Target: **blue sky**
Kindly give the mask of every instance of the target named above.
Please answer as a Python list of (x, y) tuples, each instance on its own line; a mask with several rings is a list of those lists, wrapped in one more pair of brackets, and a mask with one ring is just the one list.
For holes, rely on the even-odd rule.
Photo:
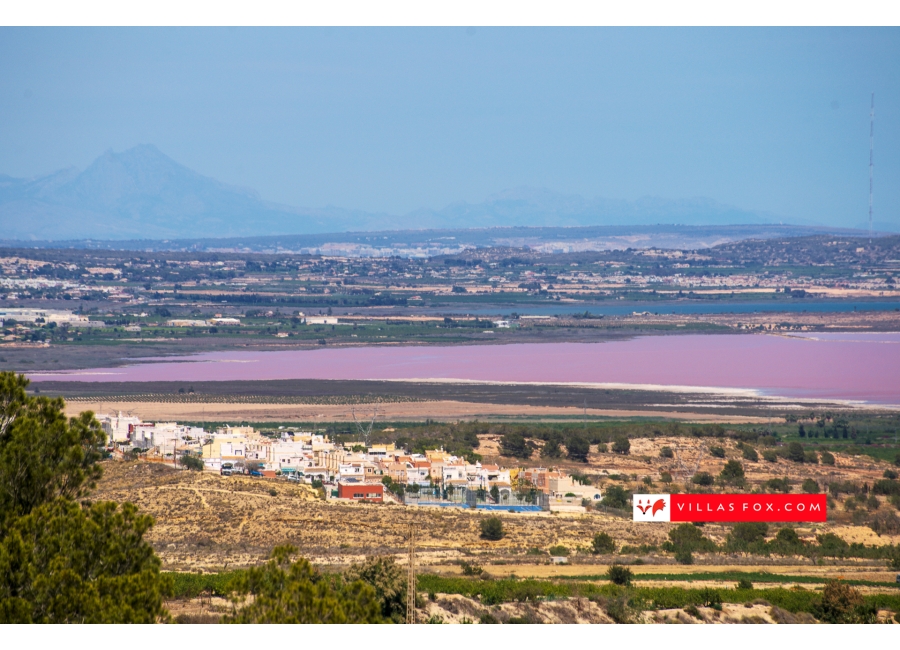
[(397, 29), (227, 29), (0, 29), (0, 173), (28, 177), (72, 165), (83, 168), (104, 151), (150, 142), (181, 163), (223, 181), (257, 189), (266, 200), (311, 207), (330, 205), (396, 213), (463, 200), (475, 202), (504, 189), (526, 185), (588, 196), (629, 199), (650, 195), (674, 199), (703, 196), (743, 208), (769, 212), (791, 220), (853, 226), (865, 224), (868, 198), (869, 99), (876, 92), (875, 223), (900, 227), (900, 29), (497, 29), (475, 28)]

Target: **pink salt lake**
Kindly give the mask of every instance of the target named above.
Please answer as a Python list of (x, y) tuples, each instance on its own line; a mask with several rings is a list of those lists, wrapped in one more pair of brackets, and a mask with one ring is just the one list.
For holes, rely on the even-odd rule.
[(256, 380), (298, 379), (371, 380), (465, 380), (469, 381), (654, 385), (660, 387), (702, 387), (752, 390), (768, 396), (863, 401), (900, 405), (900, 333), (819, 333), (787, 336), (761, 335), (700, 335), (650, 336), (596, 343), (542, 343), (454, 346), (391, 346), (255, 352), (245, 351), (217, 352), (160, 359), (138, 359), (130, 366), (49, 373), (30, 373), (31, 379), (100, 382)]

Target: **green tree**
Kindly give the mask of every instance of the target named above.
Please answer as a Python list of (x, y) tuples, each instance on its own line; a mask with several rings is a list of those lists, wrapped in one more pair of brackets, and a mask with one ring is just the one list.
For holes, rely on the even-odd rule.
[(344, 581), (352, 583), (359, 580), (374, 588), (376, 596), (380, 604), (382, 616), (396, 623), (404, 622), (406, 613), (407, 583), (407, 573), (404, 568), (396, 564), (393, 556), (381, 556), (369, 558), (362, 564), (354, 564), (344, 572)]
[(814, 479), (810, 478), (806, 478), (801, 484), (801, 488), (804, 493), (811, 494), (816, 494), (820, 492), (820, 489), (818, 483)]
[(744, 469), (741, 463), (735, 460), (728, 460), (725, 465), (720, 474), (720, 477), (724, 482), (732, 484), (743, 484), (745, 477)]
[(670, 459), (674, 457), (674, 453), (670, 446), (663, 446), (660, 450), (659, 456), (662, 458), (668, 458)]
[(533, 449), (531, 445), (527, 442), (523, 434), (519, 432), (507, 432), (501, 436), (500, 452), (504, 456), (527, 459), (532, 455)]
[(798, 442), (792, 442), (787, 446), (786, 453), (786, 458), (794, 462), (803, 463), (805, 459), (805, 453), (802, 445)]
[(720, 446), (712, 446), (709, 448), (709, 452), (712, 457), (719, 458), (725, 458), (725, 449)]
[(621, 586), (630, 586), (633, 576), (632, 571), (627, 567), (617, 564), (612, 564), (608, 569), (607, 574), (607, 578), (614, 584)]
[(482, 520), (480, 524), (481, 536), (484, 539), (492, 541), (497, 541), (503, 538), (505, 533), (503, 527), (501, 519), (495, 516), (492, 516)]
[(544, 444), (541, 450), (541, 456), (545, 458), (560, 458), (562, 455), (562, 450), (559, 438), (554, 436), (548, 439)]
[(0, 373), (0, 534), (12, 518), (29, 514), (34, 508), (59, 498), (76, 499), (85, 496), (102, 474), (96, 462), (102, 457), (105, 436), (90, 411), (67, 420), (63, 412), (64, 404), (62, 398), (30, 397), (24, 393), (29, 380), (11, 373)]
[(375, 589), (361, 580), (345, 581), (338, 576), (330, 577), (323, 576), (304, 557), (292, 563), (291, 558), (297, 550), (289, 545), (274, 548), (270, 560), (262, 567), (253, 567), (238, 575), (231, 585), (235, 610), (232, 614), (225, 616), (223, 621), (233, 623), (383, 623), (382, 607)]
[(736, 548), (743, 548), (748, 545), (764, 541), (765, 537), (768, 532), (768, 525), (763, 522), (740, 522), (735, 524), (728, 536), (728, 540), (731, 545)]
[(36, 508), (29, 514), (12, 521), (0, 544), (0, 623), (154, 623), (167, 617), (162, 600), (171, 590), (171, 579), (160, 574), (160, 563), (144, 536), (152, 524), (152, 517), (139, 514), (136, 507), (127, 503), (120, 507), (109, 502), (83, 506), (66, 499), (58, 499)]
[(763, 459), (768, 462), (773, 463), (778, 463), (778, 457), (776, 452), (772, 450), (765, 450), (762, 454)]
[(701, 486), (709, 486), (713, 484), (714, 480), (711, 474), (707, 472), (698, 472), (694, 474), (691, 480), (694, 484)]
[(567, 449), (569, 459), (580, 462), (587, 462), (590, 449), (589, 442), (582, 437), (577, 435), (571, 437), (567, 442)]
[(27, 396), (28, 379), (11, 373), (0, 373), (0, 622), (152, 622), (167, 617), (162, 602), (172, 583), (160, 574), (158, 559), (143, 537), (152, 524), (152, 518), (140, 515), (134, 505), (109, 503), (79, 504), (76, 500), (87, 496), (102, 472), (97, 462), (103, 455), (104, 434), (90, 411), (68, 420), (63, 414), (63, 400)]
[(690, 523), (684, 523), (669, 531), (669, 541), (663, 544), (663, 549), (674, 553), (676, 561), (682, 564), (693, 564), (693, 552), (711, 552), (716, 550), (715, 544), (703, 535), (700, 528)]
[(614, 539), (608, 534), (602, 531), (595, 534), (592, 541), (592, 554), (610, 554), (615, 552), (616, 546)]
[(835, 466), (835, 457), (831, 453), (827, 451), (823, 451), (820, 455), (820, 459), (822, 464), (831, 466)]
[(500, 492), (498, 487), (495, 485), (491, 487), (489, 492), (491, 497), (495, 503), (499, 503), (500, 499)]
[(775, 541), (786, 546), (796, 546), (801, 544), (801, 541), (797, 533), (793, 528), (787, 527), (782, 527), (775, 536)]
[(661, 482), (668, 484), (672, 482), (673, 479), (671, 475), (668, 471), (665, 471), (661, 472), (660, 477)]
[(604, 495), (601, 501), (601, 505), (608, 507), (620, 509), (626, 509), (628, 506), (628, 495), (622, 487), (617, 485), (610, 485), (605, 491)]
[(758, 462), (759, 458), (759, 455), (755, 449), (749, 445), (745, 445), (742, 449), (742, 455), (744, 459), (753, 462)]
[(625, 435), (621, 435), (617, 436), (612, 445), (612, 450), (614, 453), (625, 454), (629, 454), (630, 450), (630, 441)]

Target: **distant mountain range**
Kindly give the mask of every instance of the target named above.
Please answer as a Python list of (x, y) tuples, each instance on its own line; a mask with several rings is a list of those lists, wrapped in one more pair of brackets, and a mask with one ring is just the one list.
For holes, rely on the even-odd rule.
[(518, 226), (547, 227), (674, 224), (693, 225), (758, 224), (777, 223), (778, 217), (726, 206), (705, 198), (676, 201), (647, 197), (634, 202), (580, 197), (527, 188), (503, 191), (478, 204), (458, 202), (439, 210), (418, 210), (403, 216), (333, 208), (307, 209), (266, 202), (253, 190), (228, 185), (200, 174), (172, 160), (152, 145), (140, 145), (121, 153), (106, 152), (82, 172), (71, 167), (39, 178), (21, 179), (0, 174), (0, 226), (4, 239), (59, 241), (81, 239), (109, 240), (264, 236), (397, 230), (489, 228)]

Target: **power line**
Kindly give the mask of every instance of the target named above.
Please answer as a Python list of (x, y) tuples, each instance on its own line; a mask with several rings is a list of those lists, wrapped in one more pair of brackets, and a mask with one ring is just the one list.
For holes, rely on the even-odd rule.
[(869, 236), (869, 242), (871, 246), (873, 227), (873, 178), (874, 164), (873, 160), (874, 146), (874, 121), (875, 117), (874, 96), (874, 91), (871, 95), (870, 126), (870, 149), (869, 172), (869, 209), (868, 214)]
[(408, 540), (409, 544), (408, 553), (408, 574), (407, 597), (406, 624), (416, 624), (416, 594), (415, 537), (415, 531), (414, 524), (410, 523)]

